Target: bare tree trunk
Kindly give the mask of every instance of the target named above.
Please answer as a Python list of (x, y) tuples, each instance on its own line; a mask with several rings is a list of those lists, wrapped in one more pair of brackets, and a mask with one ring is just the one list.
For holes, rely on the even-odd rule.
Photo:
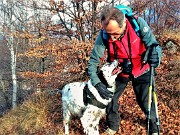
[(96, 15), (96, 11), (97, 3), (98, 2), (94, 1), (92, 3), (92, 31), (91, 29), (92, 33), (92, 38), (90, 39), (94, 39), (93, 38), (96, 30), (95, 27), (94, 23), (95, 25)]
[(2, 72), (0, 72), (0, 84), (3, 92), (4, 90), (5, 92), (5, 88), (4, 83), (2, 79)]
[(148, 21), (149, 26), (151, 23), (151, 15), (152, 9), (152, 5), (150, 3), (150, 6), (148, 10), (149, 10)]
[(12, 75), (11, 76), (13, 85), (12, 96), (12, 106), (14, 109), (17, 105), (17, 85), (16, 68), (16, 59), (17, 45), (18, 44), (14, 43), (18, 41), (18, 39), (15, 41), (13, 33), (15, 32), (15, 28), (16, 24), (14, 26), (13, 23), (14, 23), (13, 18), (15, 15), (14, 13), (15, 9), (14, 7), (15, 3), (12, 3), (15, 1), (8, 1), (7, 3), (3, 3), (2, 1), (1, 5), (2, 3), (1, 7), (1, 11), (4, 16), (3, 15), (3, 20), (6, 25), (7, 29), (9, 29), (9, 31), (4, 31), (4, 36), (7, 42), (8, 49), (10, 50), (11, 64), (11, 71)]
[(114, 8), (114, 0), (112, 0), (112, 5)]
[(11, 67), (12, 77), (13, 87), (12, 102), (12, 106), (13, 108), (17, 107), (17, 83), (16, 68), (16, 51), (14, 49), (13, 42), (14, 38), (12, 37), (11, 36), (9, 43), (8, 42), (9, 46), (8, 44), (10, 50), (11, 56)]
[(5, 85), (4, 84), (2, 75), (3, 75), (1, 71), (0, 72), (0, 80), (1, 90), (3, 91), (0, 91), (1, 95), (5, 102), (4, 103), (6, 108), (8, 105), (8, 101), (9, 99), (7, 95), (6, 94), (5, 89)]

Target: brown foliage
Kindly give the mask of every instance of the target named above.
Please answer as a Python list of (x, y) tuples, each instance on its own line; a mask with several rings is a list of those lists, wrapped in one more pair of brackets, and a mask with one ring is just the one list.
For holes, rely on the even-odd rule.
[(61, 85), (72, 81), (86, 79), (86, 75), (87, 63), (89, 59), (90, 53), (92, 48), (92, 44), (87, 42), (84, 42), (74, 41), (73, 40), (68, 44), (64, 42), (57, 44), (59, 45), (51, 44), (38, 46), (34, 48), (33, 48), (27, 52), (20, 54), (19, 56), (33, 57), (37, 59), (38, 58), (50, 57), (51, 61), (51, 65), (49, 65), (48, 70), (43, 72), (43, 73), (32, 72), (30, 71), (26, 72), (22, 72), (20, 73), (21, 77), (26, 78), (26, 79), (30, 78), (34, 80), (38, 80), (40, 83), (37, 87), (44, 88), (52, 88), (50, 89), (56, 88)]
[(159, 42), (163, 45), (169, 41), (171, 41), (175, 43), (176, 45), (180, 46), (180, 34), (179, 29), (175, 30), (164, 30), (160, 36), (159, 34)]

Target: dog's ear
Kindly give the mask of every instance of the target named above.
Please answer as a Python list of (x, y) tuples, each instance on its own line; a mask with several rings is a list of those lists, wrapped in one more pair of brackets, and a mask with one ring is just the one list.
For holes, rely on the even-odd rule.
[(100, 70), (98, 73), (98, 77), (102, 83), (108, 87), (109, 86), (106, 80), (103, 75), (103, 72)]

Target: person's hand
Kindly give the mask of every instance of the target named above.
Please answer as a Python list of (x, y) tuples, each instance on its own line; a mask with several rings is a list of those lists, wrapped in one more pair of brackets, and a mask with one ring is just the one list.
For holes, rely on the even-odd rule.
[(107, 89), (105, 85), (101, 82), (97, 84), (96, 83), (95, 87), (102, 98), (108, 100), (110, 98), (112, 98), (113, 94), (112, 92)]
[(148, 57), (147, 63), (148, 62), (150, 66), (155, 68), (159, 65), (159, 61), (158, 52), (156, 51), (156, 47), (157, 45), (154, 46), (154, 45), (150, 48), (149, 52)]

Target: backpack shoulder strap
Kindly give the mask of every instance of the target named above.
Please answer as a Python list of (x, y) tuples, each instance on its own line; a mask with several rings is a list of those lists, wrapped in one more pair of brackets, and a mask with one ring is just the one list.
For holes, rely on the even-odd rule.
[(128, 16), (130, 15), (125, 14), (126, 17), (135, 31), (138, 36), (140, 37), (141, 35), (141, 33), (139, 25), (137, 22), (138, 16), (132, 16), (134, 15)]
[(108, 50), (108, 35), (107, 35), (103, 32), (106, 32), (104, 30), (100, 30), (101, 38), (104, 45)]
[(120, 4), (121, 5), (118, 5), (115, 7), (122, 11), (125, 15), (125, 16), (128, 20), (132, 26), (138, 36), (140, 36), (141, 35), (139, 26), (137, 22), (138, 17), (133, 16), (133, 12), (131, 8), (129, 6), (125, 6)]

